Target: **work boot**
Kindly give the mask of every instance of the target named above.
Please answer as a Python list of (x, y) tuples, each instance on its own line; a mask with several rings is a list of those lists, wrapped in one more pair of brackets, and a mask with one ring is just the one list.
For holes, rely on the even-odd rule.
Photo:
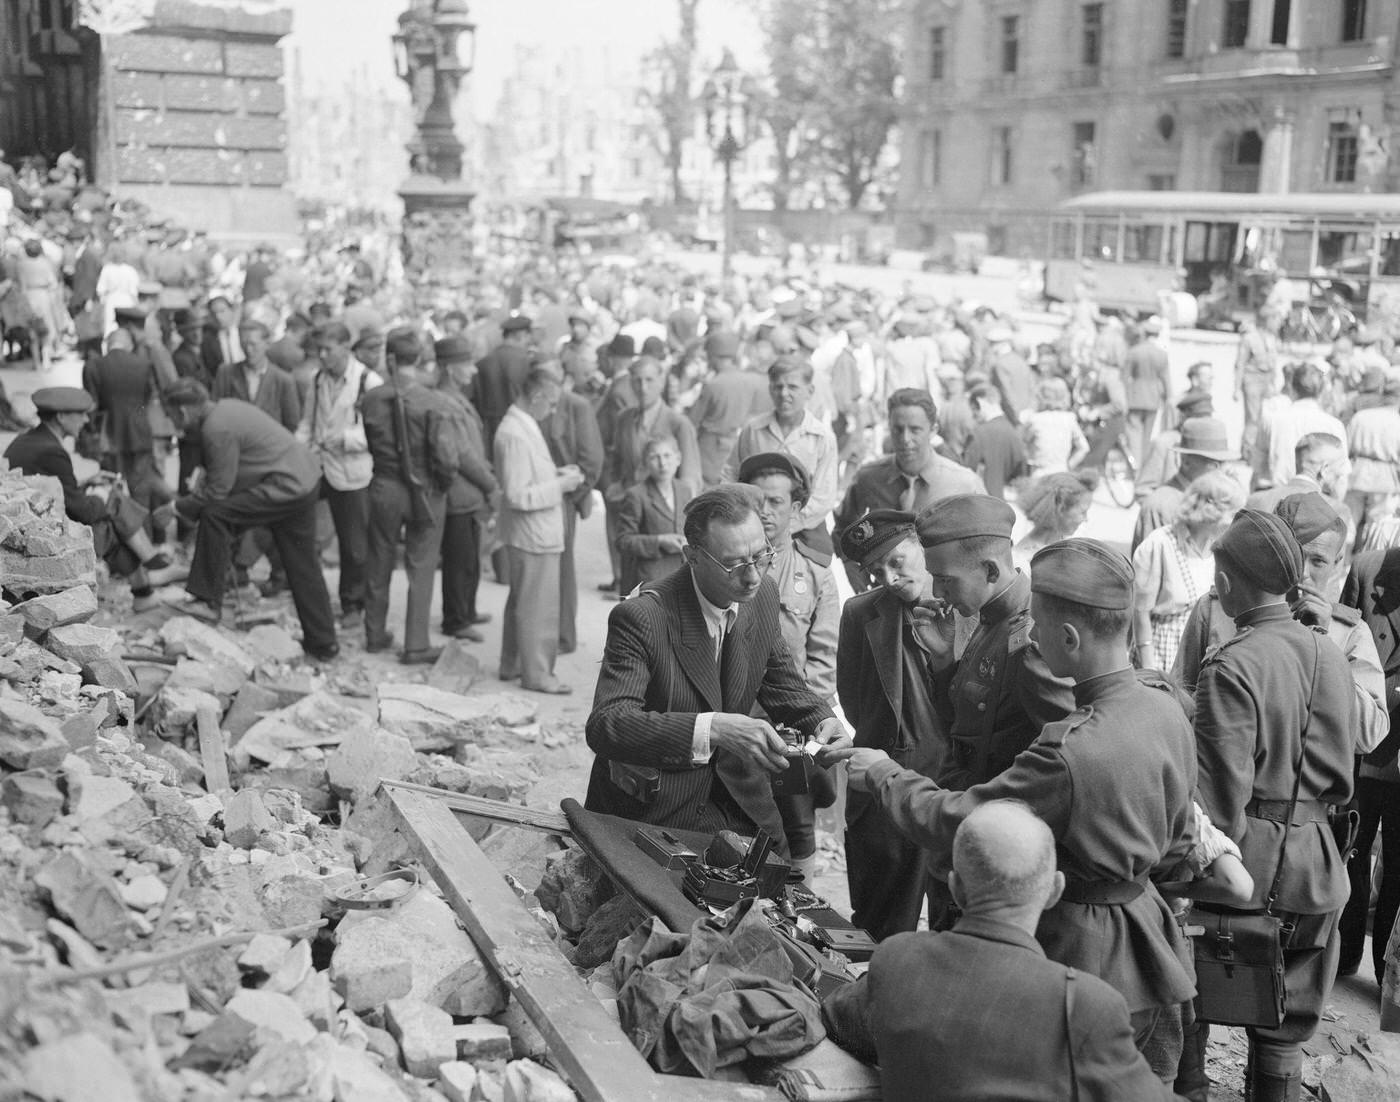
[(815, 891), (816, 855), (812, 854), (804, 858), (791, 860), (794, 869), (801, 873), (804, 886), (809, 890)]
[(1256, 1067), (1249, 1075), (1247, 1095), (1253, 1102), (1299, 1102), (1301, 1091), (1301, 1073), (1291, 1073), (1287, 1075), (1277, 1075), (1261, 1071)]

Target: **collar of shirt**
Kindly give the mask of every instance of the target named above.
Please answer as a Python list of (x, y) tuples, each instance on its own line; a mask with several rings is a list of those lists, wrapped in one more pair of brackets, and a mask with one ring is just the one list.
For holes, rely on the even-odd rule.
[(768, 431), (774, 439), (780, 442), (784, 442), (797, 435), (808, 434), (819, 434), (819, 423), (810, 410), (804, 410), (802, 420), (790, 431), (785, 431), (777, 419), (776, 412), (770, 412), (764, 415), (760, 426)]
[(711, 639), (717, 642), (721, 640), (727, 625), (732, 628), (732, 621), (737, 619), (737, 611), (732, 605), (722, 608), (713, 604), (704, 596), (696, 582), (692, 571), (692, 583), (699, 607), (705, 622), (706, 629)]
[(890, 481), (902, 489), (908, 486), (909, 479), (921, 480), (931, 486), (940, 468), (947, 461), (931, 450), (929, 457), (919, 470), (912, 475), (908, 474), (892, 458), (890, 466)]
[(1001, 621), (1028, 604), (1030, 584), (1029, 577), (1018, 570), (1009, 584), (1003, 590), (982, 606), (979, 612), (980, 624), (987, 625)]

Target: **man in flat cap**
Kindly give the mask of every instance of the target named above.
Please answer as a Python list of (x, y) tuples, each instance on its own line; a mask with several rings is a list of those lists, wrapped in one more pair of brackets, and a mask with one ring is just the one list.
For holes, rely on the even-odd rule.
[[(993, 779), (1035, 738), (1046, 724), (1063, 718), (1074, 706), (1069, 682), (1052, 674), (1032, 644), (1031, 579), (1014, 568), (1011, 535), (1015, 514), (1008, 504), (989, 495), (971, 494), (943, 498), (918, 515), (917, 526), (934, 594), (950, 612), (935, 622), (941, 630), (927, 638), (935, 704), (952, 743), (939, 780), (947, 788), (961, 789)], [(953, 659), (953, 613), (980, 621), (960, 659)]]
[(688, 415), (697, 432), (700, 452), (701, 475), (706, 488), (720, 483), (742, 429), (751, 419), (771, 406), (765, 378), (757, 373), (741, 369), (738, 361), (740, 342), (737, 333), (717, 330), (706, 335), (704, 346), (706, 359), (712, 374), (704, 384)]
[[(837, 644), (840, 603), (828, 560), (794, 539), (792, 526), (809, 494), (809, 475), (800, 462), (785, 454), (773, 452), (751, 456), (740, 465), (739, 482), (754, 486), (761, 496), (759, 518), (775, 556), (770, 572), (778, 591), (780, 628), (800, 678), (822, 699), (829, 702), (836, 696)], [(791, 857), (809, 884), (814, 883), (816, 844), (814, 794), (781, 796), (778, 802), (788, 836)]]
[[(874, 579), (876, 586), (848, 600), (842, 610), (837, 658), (837, 686), (844, 714), (854, 728), (855, 745), (884, 751), (900, 764), (932, 779), (940, 776), (948, 762), (947, 725), (934, 699), (929, 671), (930, 645), (940, 646), (930, 577), (912, 513), (885, 509), (872, 511), (842, 531), (842, 555)], [(866, 793), (849, 792), (846, 805), (846, 863), (854, 922), (877, 939), (915, 929), (926, 900), (926, 871), (920, 848), (900, 833), (874, 800)]]
[[(1249, 909), (1262, 910), (1265, 905), (1293, 930), (1285, 947), (1285, 1018), (1277, 1029), (1249, 1028), (1249, 1082), (1246, 1089), (1257, 1102), (1279, 1102), (1300, 1097), (1302, 1045), (1315, 1032), (1335, 976), (1339, 949), (1338, 921), (1349, 891), (1347, 873), (1328, 822), (1330, 809), (1346, 804), (1352, 795), (1356, 723), (1354, 681), (1343, 654), (1331, 640), (1294, 619), (1287, 596), (1304, 578), (1303, 556), (1292, 530), (1282, 517), (1245, 508), (1215, 544), (1215, 588), (1223, 611), (1236, 621), (1237, 633), (1203, 661), (1196, 692), (1195, 732), (1200, 766), (1199, 801), (1212, 822), (1237, 843), (1256, 890)], [(1187, 1044), (1203, 1053), (1207, 1029), (1203, 1026), (1187, 1034)], [(1291, 828), (1286, 826), (1293, 794), (1297, 794)]]
[(206, 475), (197, 488), (175, 500), (176, 516), (196, 525), (195, 550), (186, 587), (191, 599), (180, 611), (214, 623), (220, 619), (234, 541), (251, 527), (267, 527), (280, 557), (303, 630), (302, 649), (315, 659), (329, 660), (339, 653), (330, 601), (317, 555), (315, 511), (321, 479), (321, 466), (310, 450), (262, 410), (235, 398), (212, 402), (202, 383), (182, 378), (166, 388), (164, 399), (178, 430), (199, 440)]
[(782, 739), (768, 722), (750, 715), (756, 701), (776, 723), (797, 727), (803, 739), (830, 745), (845, 739), (845, 730), (826, 704), (801, 681), (779, 627), (777, 588), (767, 575), (774, 557), (758, 514), (760, 500), (754, 487), (725, 483), (692, 499), (685, 519), (685, 566), (618, 605), (612, 613), (593, 706), (584, 730), (595, 755), (585, 805), (588, 809), (664, 826), (711, 832), (729, 827), (750, 835), (761, 826), (788, 852), (784, 829), (768, 776), (786, 768)]
[(1050, 825), (1067, 885), (1059, 903), (1045, 912), (1036, 936), (1050, 959), (1103, 978), (1126, 1000), (1137, 1042), (1160, 1079), (1173, 1081), (1180, 1052), (1180, 1005), (1195, 992), (1180, 928), (1149, 878), (1155, 869), (1183, 860), (1195, 841), (1192, 797), (1197, 771), (1191, 728), (1172, 694), (1140, 683), (1130, 665), (1127, 644), (1134, 574), (1127, 559), (1098, 541), (1074, 538), (1046, 546), (1032, 559), (1031, 588), (1035, 638), (1051, 674), (1073, 680), (1076, 711), (1048, 725), (999, 777), (962, 792), (950, 791), (877, 750), (858, 748), (833, 755), (848, 760), (851, 787), (871, 794), (901, 832), (922, 848), (932, 876), (946, 878), (958, 825), (978, 808), (997, 800), (1021, 800)]
[(486, 431), (485, 442), (488, 452), (492, 447), (497, 426), (518, 395), (530, 369), (532, 325), (529, 318), (515, 313), (501, 323), (501, 342), (478, 363), (478, 376), (476, 382), (476, 403)]
[[(906, 388), (889, 396), (887, 407), (892, 453), (860, 466), (835, 514), (836, 535), (866, 512), (878, 509), (897, 509), (918, 514), (936, 501), (953, 495), (985, 492), (982, 480), (974, 472), (933, 450), (938, 426), (938, 411), (929, 392)], [(869, 586), (869, 578), (848, 561), (847, 570), (853, 589), (860, 592)]]
[(144, 507), (109, 486), (107, 494), (89, 492), (89, 487), (110, 481), (101, 474), (80, 485), (76, 479), (71, 456), (63, 446), (64, 438), (76, 436), (86, 423), (93, 406), (91, 395), (79, 387), (54, 387), (37, 390), (31, 395), (40, 423), (14, 438), (3, 455), (11, 468), (27, 475), (47, 475), (57, 478), (63, 487), (66, 516), (91, 528), (96, 556), (106, 562), (113, 574), (126, 577), (132, 589), (135, 612), (155, 606), (154, 587), (179, 579), (178, 572), (152, 542), (147, 531), (148, 512)]
[(1150, 532), (1171, 523), (1184, 497), (1186, 487), (1199, 476), (1220, 467), (1235, 458), (1227, 443), (1227, 432), (1224, 422), (1212, 417), (1190, 418), (1181, 427), (1181, 439), (1175, 450), (1180, 462), (1176, 474), (1141, 500), (1139, 513), (1134, 529), (1130, 550), (1134, 550)]

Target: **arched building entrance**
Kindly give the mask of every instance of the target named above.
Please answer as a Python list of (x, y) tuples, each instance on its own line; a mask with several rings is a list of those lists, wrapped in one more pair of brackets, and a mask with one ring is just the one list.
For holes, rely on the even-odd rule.
[(1259, 190), (1261, 166), (1263, 155), (1263, 139), (1258, 130), (1250, 129), (1239, 132), (1228, 133), (1222, 141), (1221, 158), (1220, 190), (1226, 192), (1254, 193)]

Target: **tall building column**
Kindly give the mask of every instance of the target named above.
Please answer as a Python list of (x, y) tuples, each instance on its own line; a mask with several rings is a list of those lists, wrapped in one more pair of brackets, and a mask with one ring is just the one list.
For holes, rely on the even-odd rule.
[(1288, 193), (1291, 189), (1291, 176), (1295, 122), (1295, 112), (1282, 107), (1276, 107), (1268, 121), (1264, 135), (1258, 192), (1273, 194)]

